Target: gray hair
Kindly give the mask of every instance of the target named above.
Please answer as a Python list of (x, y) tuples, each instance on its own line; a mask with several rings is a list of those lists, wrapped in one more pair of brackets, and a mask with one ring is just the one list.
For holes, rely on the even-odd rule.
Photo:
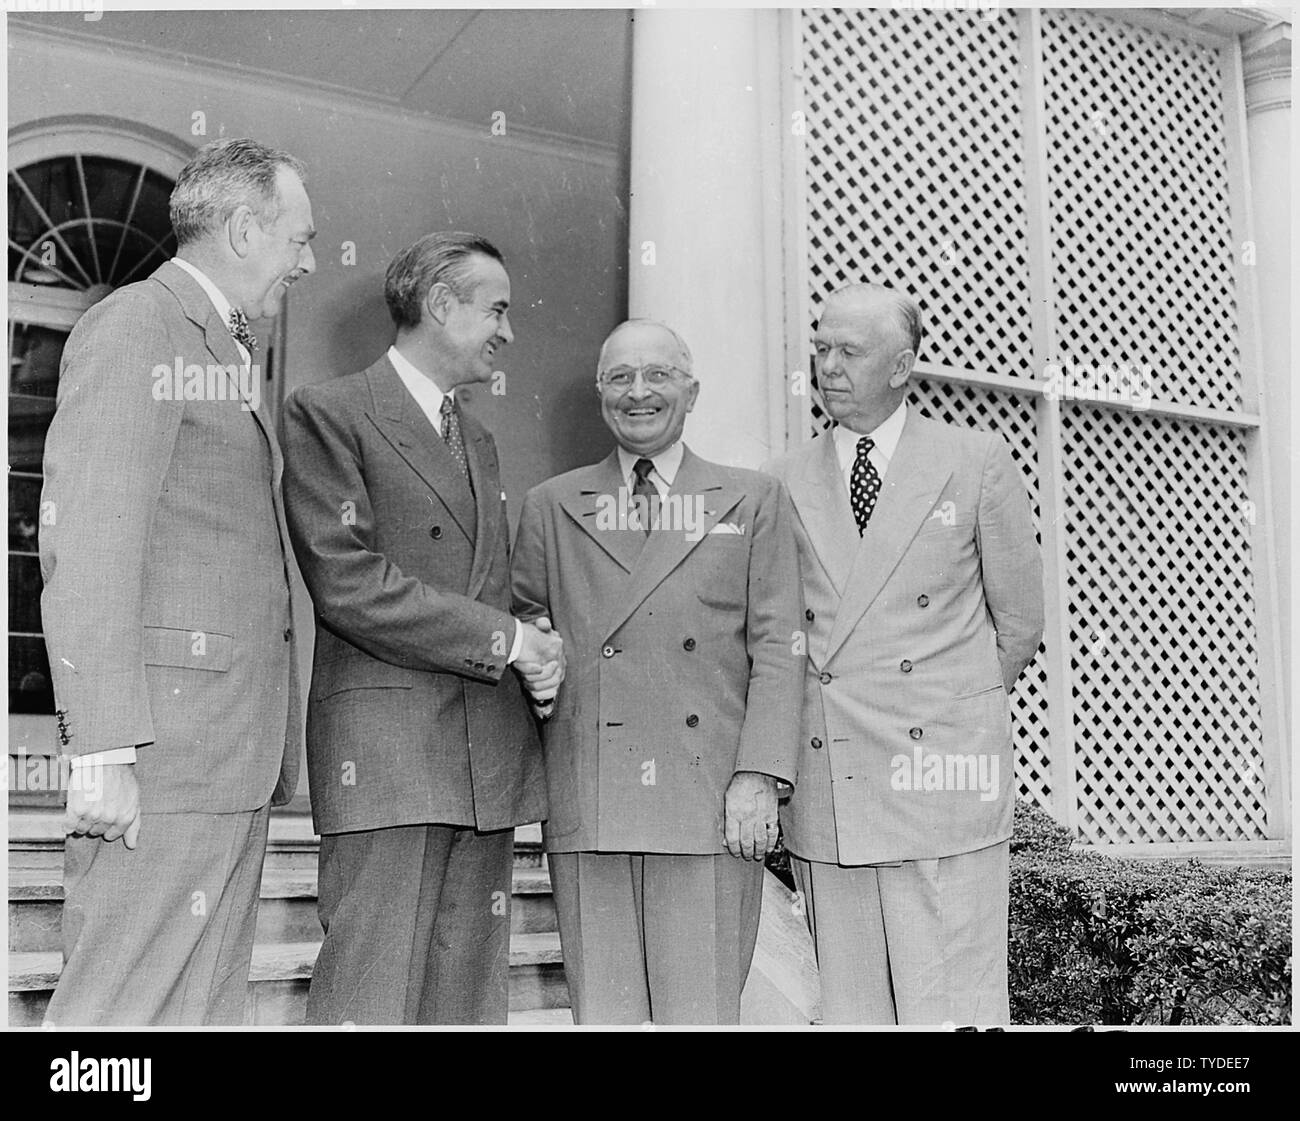
[(390, 315), (398, 329), (417, 326), (421, 319), (421, 308), (430, 289), (437, 283), (444, 283), (461, 302), (473, 297), (470, 281), (473, 257), (484, 256), (505, 265), (501, 252), (486, 239), (476, 234), (458, 231), (428, 233), (397, 254), (386, 270), (384, 294)]
[(247, 138), (227, 138), (214, 141), (200, 148), (180, 172), (170, 198), (170, 218), (179, 246), (184, 247), (216, 231), (240, 205), (248, 205), (264, 228), (278, 219), (282, 204), (276, 182), (280, 168), (289, 168), (305, 183), (306, 175), (303, 163), (287, 152), (271, 148)]
[(923, 318), (920, 305), (908, 292), (872, 282), (865, 282), (845, 286), (832, 293), (830, 298), (868, 294), (883, 297), (891, 306), (901, 335), (914, 354), (918, 354), (923, 336)]
[(597, 371), (598, 375), (605, 370), (606, 355), (609, 345), (618, 333), (629, 326), (647, 326), (659, 328), (664, 331), (675, 341), (685, 360), (685, 373), (692, 374), (693, 358), (690, 349), (678, 333), (663, 321), (647, 318), (630, 318), (617, 325), (607, 336), (602, 345), (599, 353)]

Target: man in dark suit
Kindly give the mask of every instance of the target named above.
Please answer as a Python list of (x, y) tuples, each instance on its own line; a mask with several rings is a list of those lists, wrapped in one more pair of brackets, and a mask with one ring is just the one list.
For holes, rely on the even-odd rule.
[(793, 780), (803, 663), (797, 562), (789, 501), (780, 485), (762, 474), (705, 462), (680, 441), (699, 388), (685, 344), (665, 324), (632, 320), (615, 329), (601, 349), (596, 387), (603, 416), (619, 446), (599, 463), (550, 479), (526, 496), (511, 570), (516, 609), (526, 617), (550, 617), (564, 638), (569, 673), (544, 731), (549, 810), (545, 838), (575, 1019), (580, 1023), (737, 1023), (759, 921), (763, 859), (777, 841), (777, 791)]
[(545, 623), (519, 623), (510, 615), (507, 565), (508, 529), (494, 441), (454, 400), (457, 387), (492, 379), (495, 353), (510, 341), (508, 277), (499, 252), (485, 239), (462, 233), (433, 233), (398, 254), (387, 270), (384, 294), (398, 333), (394, 345), (364, 372), (298, 390), (286, 405), (286, 502), (291, 533), (318, 618), (307, 726), (308, 766), (314, 817), (321, 834), (319, 909), (325, 937), (309, 988), (309, 1023), (504, 1023), (506, 1019), (513, 827), (545, 816), (545, 794), (536, 731), (514, 669), (531, 675), (530, 688), (539, 702), (553, 696), (563, 672), (560, 640)]
[(993, 433), (926, 420), (906, 406), (907, 385), (921, 340), (921, 311), (909, 296), (875, 285), (855, 285), (829, 297), (814, 337), (819, 386), (836, 428), (777, 462), (772, 472), (787, 485), (794, 507), (809, 634), (798, 785), (781, 819), (814, 937), (821, 977), (824, 1023), (994, 1024), (1007, 1022), (1008, 848), (1016, 783), (1008, 693), (1039, 645), (1043, 626), (1042, 573), (1026, 491), (1005, 442)]
[(42, 613), (64, 750), (73, 765), (65, 822), (64, 967), (47, 1015), (56, 1024), (235, 1024), (243, 1022), (269, 808), (293, 796), (302, 737), (290, 614), (288, 539), (278, 494), (282, 462), (275, 436), (257, 409), (259, 382), (247, 320), (276, 315), (288, 286), (313, 270), (311, 210), (297, 159), (244, 139), (206, 145), (181, 171), (170, 202), (179, 255), (145, 280), (116, 291), (81, 317), (64, 350), (56, 411), (46, 442), (40, 547), (43, 579)]

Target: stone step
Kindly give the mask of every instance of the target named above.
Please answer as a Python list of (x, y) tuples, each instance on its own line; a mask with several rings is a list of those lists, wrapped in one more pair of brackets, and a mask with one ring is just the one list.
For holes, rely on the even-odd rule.
[[(255, 946), (250, 972), (251, 997), (249, 1022), (256, 1025), (301, 1025), (304, 1016), (307, 985), (320, 946), (317, 941)], [(510, 1008), (512, 1015), (550, 1011), (568, 1016), (569, 994), (563, 971), (558, 933), (513, 934), (510, 952)], [(61, 967), (61, 954), (45, 951), (9, 954), (9, 979), (8, 1020), (10, 1027), (39, 1027)]]
[[(317, 878), (314, 860), (310, 868), (285, 867), (269, 862), (263, 873), (255, 942), (266, 946), (282, 943), (318, 942), (323, 936), (316, 909)], [(61, 951), (60, 927), (63, 898), (60, 869), (34, 868), (13, 862), (9, 871), (8, 948), (11, 953)], [(558, 928), (548, 871), (544, 868), (515, 867), (511, 908), (511, 933), (523, 934), (552, 933)]]

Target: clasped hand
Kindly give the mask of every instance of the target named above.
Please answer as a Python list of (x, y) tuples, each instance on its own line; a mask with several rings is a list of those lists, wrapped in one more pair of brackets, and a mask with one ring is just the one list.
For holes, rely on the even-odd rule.
[(522, 644), (514, 666), (521, 677), (535, 709), (542, 713), (548, 712), (565, 675), (565, 661), (561, 636), (553, 628), (549, 619), (544, 616), (532, 622), (522, 621)]

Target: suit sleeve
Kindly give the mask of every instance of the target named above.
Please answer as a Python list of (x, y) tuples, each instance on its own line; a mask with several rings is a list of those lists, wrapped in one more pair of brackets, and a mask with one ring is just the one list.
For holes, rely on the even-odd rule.
[(746, 709), (735, 770), (764, 773), (793, 785), (795, 780), (803, 696), (804, 656), (797, 637), (801, 633), (802, 597), (792, 505), (783, 485), (771, 478), (758, 503), (753, 524), (748, 576), (747, 645), (751, 662)]
[(1005, 686), (1009, 693), (1020, 673), (1034, 656), (1042, 638), (1044, 623), (1041, 556), (1035, 537), (1027, 494), (1005, 442), (999, 437), (993, 437), (983, 467), (976, 531), (985, 598), (997, 635), (997, 651)]
[(331, 410), (307, 392), (298, 391), (286, 403), (284, 495), (286, 515), (296, 556), (319, 618), (329, 628), (374, 657), (406, 668), (454, 674), (494, 684), (503, 675), (516, 628), (511, 614), (461, 594), (440, 591), (405, 573), (375, 548), (374, 517), (356, 440), (340, 409)]
[(543, 501), (536, 487), (527, 493), (522, 508), (511, 563), (511, 578), (514, 613), (519, 618), (530, 621), (545, 615), (555, 621), (550, 609), (543, 508)]
[(154, 366), (172, 366), (175, 348), (152, 299), (135, 292), (90, 310), (69, 339), (63, 356), (55, 413), (46, 438), (39, 546), (44, 587), (41, 599), (43, 626), (55, 693), (64, 724), (64, 754), (75, 755), (154, 742), (143, 652), (144, 571), (150, 530), (181, 427), (184, 403), (154, 396)]

